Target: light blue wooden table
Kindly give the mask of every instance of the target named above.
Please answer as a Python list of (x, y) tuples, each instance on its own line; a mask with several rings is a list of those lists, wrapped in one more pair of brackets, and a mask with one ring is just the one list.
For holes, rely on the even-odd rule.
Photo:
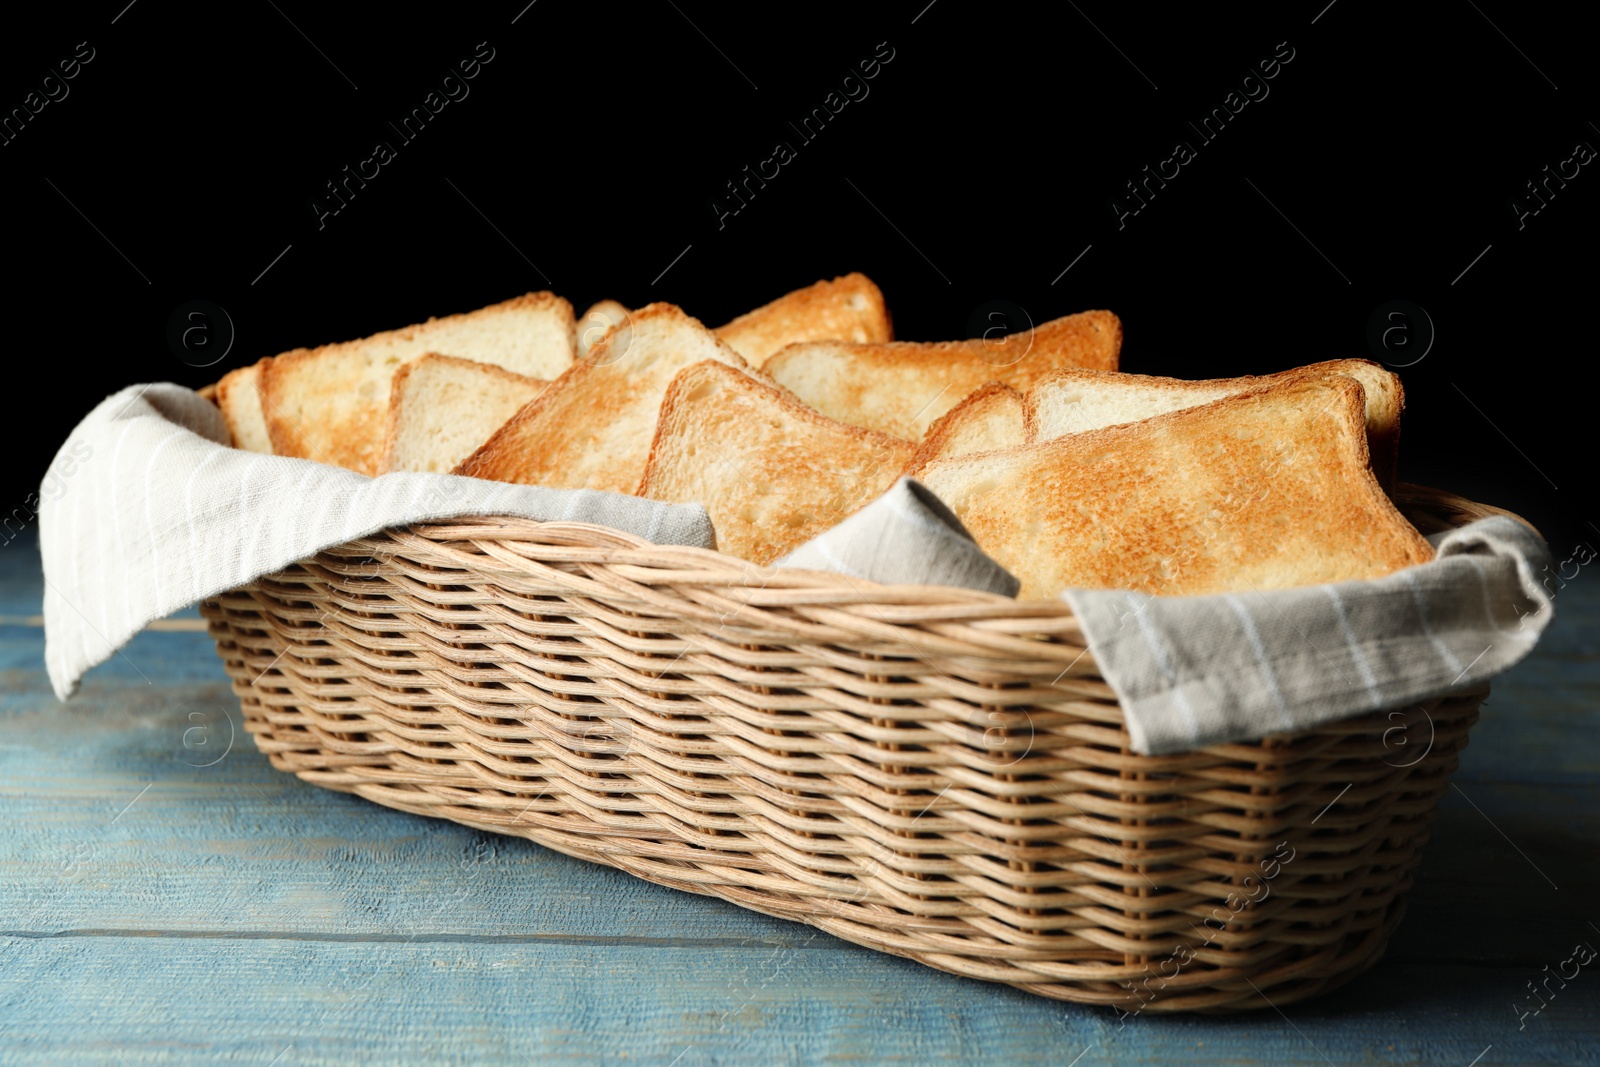
[(1120, 1030), (1114, 1015), (940, 973), (722, 902), (669, 890), (517, 840), (396, 812), (274, 772), (245, 736), (220, 666), (193, 613), (147, 631), (87, 678), (80, 696), (61, 706), (43, 672), (37, 548), (21, 537), (0, 550), (0, 1063), (623, 1063), (1080, 1064), (1449, 1065), (1600, 1064), (1600, 959), (1564, 983), (1551, 977), (1580, 941), (1600, 945), (1600, 575), (1584, 572), (1557, 596), (1557, 621), (1534, 656), (1497, 684), (1437, 822), (1406, 920), (1383, 963), (1342, 991), (1304, 1005), (1235, 1017), (1138, 1017)]

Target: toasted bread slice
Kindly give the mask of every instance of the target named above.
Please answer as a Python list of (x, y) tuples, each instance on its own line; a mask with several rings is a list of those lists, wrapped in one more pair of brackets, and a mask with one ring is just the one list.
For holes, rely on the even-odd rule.
[(821, 281), (790, 293), (742, 315), (714, 331), (753, 367), (761, 368), (771, 356), (789, 344), (829, 339), (850, 342), (885, 342), (892, 339), (892, 323), (881, 292), (871, 280), (858, 272), (828, 281)]
[(514, 483), (635, 493), (644, 470), (662, 401), (673, 377), (687, 365), (710, 359), (744, 370), (746, 362), (697, 321), (673, 305), (657, 302), (631, 314), (629, 322), (608, 333), (589, 353), (516, 414), (458, 467), (455, 473)]
[(577, 320), (575, 331), (577, 357), (581, 359), (599, 342), (610, 329), (627, 321), (630, 312), (625, 306), (615, 300), (605, 299), (592, 304)]
[(1022, 581), (1022, 598), (1054, 597), (1067, 588), (1123, 588), (1153, 594), (1201, 594), (1272, 589), (1377, 577), (1432, 558), (1432, 546), (1398, 513), (1369, 470), (1362, 387), (1345, 376), (1294, 380), (1125, 425), (1065, 436), (1021, 447), (931, 462), (909, 471), (951, 507), (983, 549)]
[(1002, 382), (990, 382), (972, 393), (931, 425), (912, 462), (915, 465), (972, 453), (1013, 447), (1024, 444), (1023, 395)]
[(976, 339), (973, 344), (981, 347), (986, 361), (1002, 368), (1016, 368), (1004, 376), (998, 374), (993, 377), (1024, 391), (1049, 372), (1043, 370), (1044, 365), (1115, 371), (1118, 367), (1123, 337), (1120, 319), (1108, 310), (1082, 312), (1060, 317), (1027, 330), (995, 338)]
[(233, 370), (219, 380), (216, 387), (217, 403), (229, 431), (234, 448), (269, 454), (273, 451), (259, 389), (261, 370), (272, 361), (272, 357), (267, 357), (254, 364)]
[(1066, 370), (1037, 384), (1027, 394), (1023, 408), (1027, 440), (1033, 442), (1134, 421), (1203, 404), (1229, 396), (1286, 381), (1340, 374), (1356, 379), (1363, 387), (1366, 405), (1365, 420), (1372, 465), (1380, 483), (1388, 490), (1394, 483), (1404, 393), (1398, 376), (1375, 363), (1360, 358), (1320, 362), (1271, 375), (1192, 381), (1151, 376)]
[(378, 472), (413, 471), (448, 473), (485, 441), (518, 410), (539, 395), (549, 383), (505, 370), (495, 365), (430, 353), (397, 369), (391, 386), (385, 448)]
[(666, 394), (638, 495), (668, 502), (700, 502), (710, 514), (720, 551), (759, 563), (768, 563), (829, 528), (878, 497), (894, 483), (915, 450), (910, 442), (839, 423), (815, 412), (786, 393), (725, 364), (707, 360), (678, 372)]
[(856, 344), (821, 342), (793, 345), (774, 356), (763, 367), (776, 381), (830, 418), (907, 439), (921, 440), (930, 425), (976, 389), (996, 379), (1022, 392), (1049, 375), (1070, 367), (1115, 369), (1121, 341), (1120, 321), (1108, 311), (1091, 311), (1055, 320), (1028, 331), (993, 340)]
[(274, 453), (336, 464), (366, 474), (376, 474), (382, 454), (393, 373), (403, 365), (431, 352), (491, 363), (532, 378), (554, 379), (572, 364), (574, 347), (572, 309), (566, 301), (549, 293), (532, 293), (476, 311), (445, 317), (360, 340), (287, 353), (274, 358), (261, 375), (261, 395)]

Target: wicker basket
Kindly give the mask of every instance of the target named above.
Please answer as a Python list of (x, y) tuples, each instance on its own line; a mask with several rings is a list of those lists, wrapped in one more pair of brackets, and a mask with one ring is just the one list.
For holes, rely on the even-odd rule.
[[(709, 550), (655, 546), (603, 526), (484, 519), (399, 529), (351, 542), (202, 605), (252, 736), (277, 769), (395, 808), (518, 836), (676, 888), (710, 895), (942, 969), (1056, 998), (1135, 1011), (1238, 1010), (1286, 1004), (1338, 986), (1375, 963), (1400, 919), (1429, 825), (1487, 689), (1481, 687), (1401, 711), (1351, 718), (1313, 731), (1159, 757), (1132, 753), (1120, 709), (1065, 602), (1024, 601), (944, 587), (886, 587), (827, 574), (769, 571)], [(1396, 499), (1425, 533), (1495, 511), (1431, 490), (1405, 486)]]

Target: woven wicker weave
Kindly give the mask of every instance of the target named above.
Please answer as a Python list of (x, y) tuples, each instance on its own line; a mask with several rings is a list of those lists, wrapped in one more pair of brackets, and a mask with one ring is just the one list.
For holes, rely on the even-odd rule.
[[(518, 836), (679, 889), (715, 896), (948, 971), (1071, 1001), (1153, 1011), (1254, 1009), (1296, 1001), (1339, 985), (1377, 961), (1397, 924), (1428, 827), (1486, 689), (1335, 723), (1312, 732), (1153, 758), (1132, 753), (1120, 710), (1067, 606), (939, 587), (885, 587), (829, 575), (767, 571), (709, 550), (653, 546), (609, 528), (486, 519), (395, 530), (346, 544), (202, 606), (256, 744), (280, 770), (393, 807)], [(1493, 511), (1430, 490), (1407, 489), (1401, 503), (1425, 532)]]

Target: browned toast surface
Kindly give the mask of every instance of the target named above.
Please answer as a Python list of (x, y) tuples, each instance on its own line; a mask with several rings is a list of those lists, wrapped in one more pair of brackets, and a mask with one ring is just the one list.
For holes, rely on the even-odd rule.
[(587, 355), (553, 382), (538, 398), (520, 410), (457, 468), (456, 473), (501, 481), (566, 488), (590, 488), (632, 493), (637, 489), (649, 452), (661, 403), (674, 376), (690, 364), (710, 359), (745, 370), (745, 362), (700, 323), (672, 304), (657, 303), (631, 313), (630, 320), (605, 336)]
[(871, 280), (861, 273), (853, 273), (798, 289), (738, 317), (714, 331), (754, 367), (762, 367), (771, 356), (789, 344), (830, 339), (851, 342), (883, 342), (892, 340), (892, 323), (881, 291)]
[(1316, 363), (1269, 375), (1194, 381), (1153, 376), (1064, 370), (1036, 384), (1025, 396), (1024, 417), (1028, 441), (1045, 440), (1065, 434), (1122, 424), (1211, 402), (1232, 395), (1288, 381), (1342, 374), (1360, 381), (1365, 394), (1365, 420), (1373, 469), (1386, 489), (1394, 485), (1404, 393), (1398, 376), (1375, 363), (1357, 358)]
[(939, 460), (909, 470), (952, 508), (985, 551), (1022, 580), (1024, 598), (1054, 597), (1067, 588), (1124, 588), (1158, 595), (1244, 592), (1377, 577), (1433, 557), (1431, 545), (1396, 511), (1368, 467), (1362, 387), (1347, 376), (1325, 376), (1273, 385), (1198, 407), (1010, 449)]
[(1025, 443), (1023, 412), (1023, 394), (1001, 382), (990, 382), (973, 392), (930, 426), (912, 462), (917, 465), (937, 459), (1014, 447)]
[(679, 372), (667, 392), (639, 495), (661, 500), (702, 503), (710, 514), (720, 551), (761, 564), (780, 557), (872, 501), (894, 483), (914, 451), (910, 442), (839, 423), (819, 414), (786, 393), (725, 364), (706, 361)]
[(1121, 324), (1111, 312), (1091, 311), (1048, 322), (1030, 331), (992, 340), (858, 344), (835, 342), (814, 342), (790, 346), (771, 358), (763, 367), (781, 385), (830, 418), (907, 439), (921, 440), (930, 425), (975, 390), (994, 380), (1023, 391), (1048, 376), (1068, 367), (1115, 368), (1121, 342)]

